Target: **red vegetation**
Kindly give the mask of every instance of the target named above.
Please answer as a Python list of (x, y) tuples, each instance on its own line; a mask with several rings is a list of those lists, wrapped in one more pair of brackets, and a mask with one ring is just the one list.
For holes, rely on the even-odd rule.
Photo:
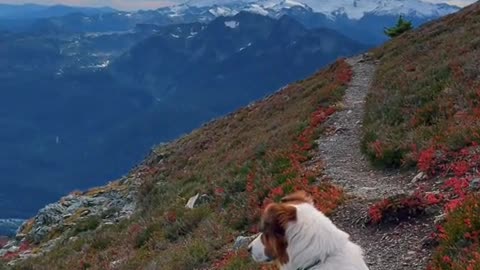
[(424, 211), (427, 207), (441, 203), (444, 199), (442, 194), (426, 193), (421, 190), (416, 191), (412, 196), (400, 195), (384, 199), (381, 201), (376, 203), (369, 208), (368, 212), (371, 222), (375, 224), (402, 221), (419, 215), (424, 213)]
[(9, 252), (2, 257), (1, 259), (5, 261), (10, 261), (18, 258), (21, 254), (31, 251), (32, 247), (31, 244), (26, 241), (25, 241), (21, 243), (17, 251), (13, 252)]
[(437, 232), (436, 236), (439, 241), (439, 245), (435, 253), (432, 261), (427, 270), (440, 270), (444, 269), (459, 270), (476, 270), (480, 269), (480, 221), (477, 216), (480, 212), (480, 196), (477, 194), (467, 196), (464, 200), (461, 206), (447, 216), (447, 220), (443, 226), (439, 226)]
[[(343, 193), (341, 189), (332, 185), (325, 183), (320, 184), (315, 180), (321, 175), (319, 169), (314, 166), (306, 166), (305, 162), (309, 160), (309, 155), (314, 150), (314, 141), (319, 137), (319, 128), (331, 115), (335, 113), (335, 108), (328, 106), (319, 106), (310, 116), (307, 127), (304, 128), (296, 138), (291, 146), (289, 151), (271, 153), (273, 160), (280, 164), (281, 170), (274, 169), (267, 177), (259, 177), (256, 171), (265, 169), (259, 165), (253, 166), (247, 176), (246, 187), (246, 191), (248, 194), (248, 217), (250, 224), (256, 224), (261, 214), (262, 209), (271, 202), (278, 201), (285, 195), (294, 191), (303, 190), (311, 195), (317, 208), (326, 214), (330, 213), (336, 208), (343, 198)], [(352, 71), (350, 67), (344, 60), (337, 62), (338, 66), (336, 70), (334, 82), (328, 88), (331, 94), (348, 84), (352, 77)], [(223, 259), (215, 264), (215, 269), (223, 269), (219, 266), (229, 265), (240, 256), (244, 256), (243, 252), (237, 255), (228, 252)], [(265, 270), (275, 269), (275, 267), (269, 266), (264, 266), (260, 269)], [(256, 225), (251, 228), (252, 233), (258, 232)]]
[(8, 243), (8, 238), (6, 237), (0, 236), (0, 249)]

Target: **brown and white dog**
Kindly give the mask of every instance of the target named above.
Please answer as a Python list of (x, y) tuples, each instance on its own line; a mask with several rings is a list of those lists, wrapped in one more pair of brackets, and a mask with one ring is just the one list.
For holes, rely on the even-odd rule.
[(286, 197), (279, 203), (273, 203), (267, 206), (263, 213), (260, 228), (261, 232), (257, 238), (251, 242), (248, 248), (254, 260), (258, 262), (275, 262), (281, 270), (369, 270), (363, 258), (363, 252), (360, 247), (349, 240), (349, 235), (336, 227), (325, 215), (314, 207), (312, 199), (305, 192), (300, 191)]

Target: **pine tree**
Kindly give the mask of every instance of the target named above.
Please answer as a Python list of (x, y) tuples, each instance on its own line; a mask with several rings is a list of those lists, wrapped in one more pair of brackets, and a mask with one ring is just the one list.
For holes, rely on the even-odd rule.
[(388, 36), (392, 38), (396, 37), (412, 29), (413, 27), (412, 22), (404, 19), (403, 16), (400, 16), (395, 26), (390, 28), (385, 28), (384, 33)]

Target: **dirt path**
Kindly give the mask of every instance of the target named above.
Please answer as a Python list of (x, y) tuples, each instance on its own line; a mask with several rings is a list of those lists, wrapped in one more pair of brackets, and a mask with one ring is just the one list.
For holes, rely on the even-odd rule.
[(320, 151), (318, 158), (325, 162), (325, 174), (330, 177), (335, 184), (343, 187), (351, 198), (332, 216), (333, 221), (341, 228), (350, 234), (353, 241), (362, 246), (365, 251), (366, 258), (371, 270), (407, 270), (425, 269), (430, 253), (429, 248), (423, 247), (433, 228), (431, 219), (418, 220), (388, 227), (366, 226), (365, 223), (368, 207), (372, 202), (390, 195), (409, 192), (416, 187), (410, 183), (414, 174), (395, 171), (387, 172), (373, 169), (361, 152), (360, 147), (361, 130), (364, 111), (365, 99), (372, 82), (375, 70), (375, 63), (367, 56), (357, 56), (347, 60), (353, 69), (354, 75), (352, 81), (345, 94), (344, 103), (344, 110), (336, 113), (327, 123), (332, 134), (322, 137), (318, 142)]

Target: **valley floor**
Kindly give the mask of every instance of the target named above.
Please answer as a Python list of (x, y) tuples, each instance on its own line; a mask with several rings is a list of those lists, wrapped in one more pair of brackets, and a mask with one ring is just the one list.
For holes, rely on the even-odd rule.
[(384, 270), (389, 269), (402, 270), (425, 269), (432, 250), (425, 245), (434, 228), (432, 218), (424, 218), (389, 226), (366, 225), (368, 208), (371, 203), (396, 194), (407, 194), (412, 192), (416, 189), (416, 185), (411, 183), (413, 176), (412, 172), (384, 171), (373, 169), (367, 159), (361, 152), (360, 144), (362, 123), (365, 107), (365, 100), (375, 73), (375, 63), (367, 54), (347, 59), (352, 68), (354, 76), (345, 94), (344, 101), (341, 105), (344, 109), (332, 116), (327, 123), (328, 131), (326, 136), (322, 136), (318, 142), (320, 151), (315, 159), (325, 162), (325, 172), (332, 182), (344, 188), (348, 195), (346, 203), (341, 206), (332, 217), (334, 223), (351, 235), (352, 240), (363, 247), (367, 262), (371, 270)]

